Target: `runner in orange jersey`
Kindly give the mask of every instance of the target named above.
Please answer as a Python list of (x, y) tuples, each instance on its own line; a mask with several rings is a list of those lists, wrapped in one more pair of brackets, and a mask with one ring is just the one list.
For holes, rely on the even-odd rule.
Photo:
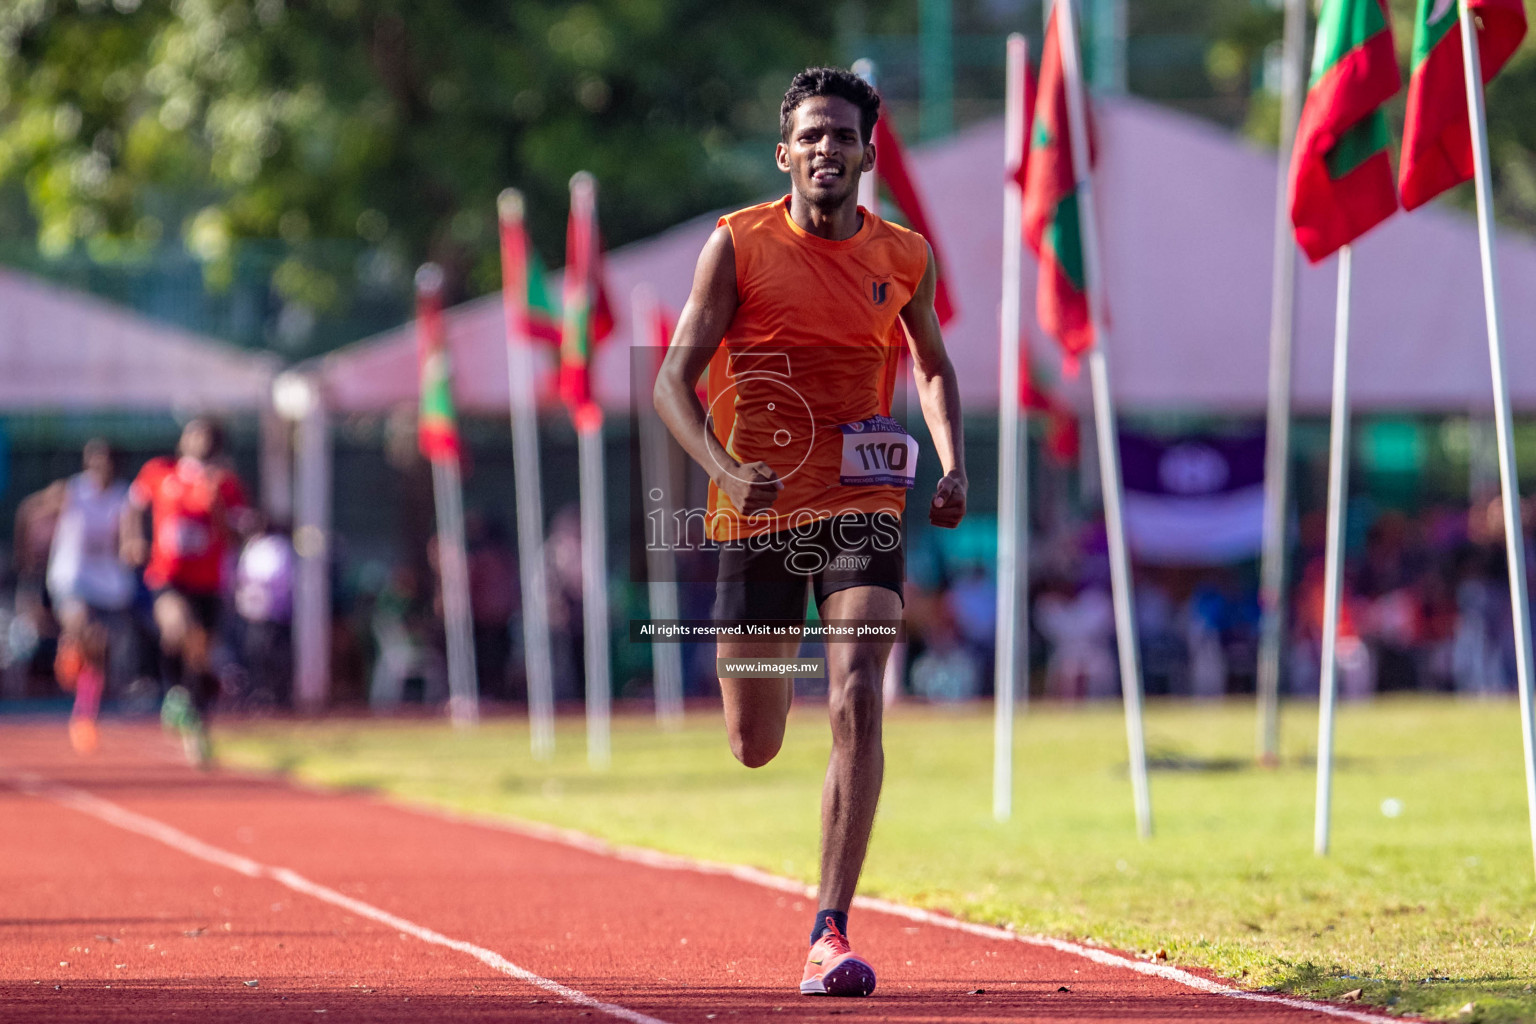
[[(890, 414), (900, 351), (911, 351), (920, 403), (943, 475), (928, 508), (931, 524), (953, 528), (964, 517), (967, 489), (957, 384), (934, 310), (936, 271), (931, 249), (920, 235), (885, 221), (857, 204), (859, 177), (875, 165), (871, 136), (881, 102), (868, 85), (847, 71), (816, 67), (796, 76), (782, 103), (777, 166), (791, 177), (788, 197), (723, 217), (701, 254), (690, 295), (655, 386), (655, 405), (675, 438), (711, 476), (710, 532), (721, 545), (714, 619), (729, 627), (804, 623), (808, 588), (824, 622), (891, 625), (901, 620), (904, 561), (900, 518), (915, 475), (920, 446)], [(875, 987), (875, 971), (847, 945), (847, 915), (867, 848), (883, 774), (882, 679), (893, 635), (863, 635), (825, 648), (833, 745), (822, 798), (819, 906), (800, 990), (805, 994), (866, 995)], [(764, 765), (780, 750), (792, 697), (792, 677), (722, 673), (721, 684), (732, 751), (749, 768)], [(788, 659), (797, 653), (798, 639), (720, 638), (720, 660)], [(708, 366), (708, 411), (693, 389)]]

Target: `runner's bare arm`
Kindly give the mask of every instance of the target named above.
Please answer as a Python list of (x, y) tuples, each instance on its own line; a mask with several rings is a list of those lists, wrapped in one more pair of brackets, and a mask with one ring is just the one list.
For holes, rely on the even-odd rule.
[(955, 528), (964, 516), (968, 483), (965, 469), (963, 437), (957, 379), (954, 368), (945, 350), (934, 304), (936, 289), (936, 262), (930, 247), (926, 270), (912, 298), (900, 313), (908, 332), (920, 404), (944, 473), (937, 487), (929, 511), (930, 522), (936, 527)]
[[(22, 499), (15, 514), (13, 537), (14, 564), (18, 570), (25, 573), (41, 572), (45, 567), (54, 527), (48, 525), (48, 536), (43, 538), (44, 543), (33, 543), (33, 535), (39, 524), (55, 523), (62, 512), (66, 498), (66, 484), (62, 481), (58, 481)], [(38, 557), (42, 557), (42, 563), (34, 565)]]
[(733, 241), (728, 227), (717, 227), (701, 253), (690, 294), (657, 378), (653, 398), (657, 413), (685, 451), (702, 466), (738, 510), (747, 515), (768, 509), (783, 487), (773, 469), (763, 462), (741, 464), (729, 455), (710, 427), (694, 388), (716, 352), (736, 312), (738, 302)]
[(119, 557), (126, 564), (135, 568), (143, 566), (147, 560), (148, 550), (145, 527), (148, 508), (130, 489), (128, 500), (123, 505), (119, 521)]

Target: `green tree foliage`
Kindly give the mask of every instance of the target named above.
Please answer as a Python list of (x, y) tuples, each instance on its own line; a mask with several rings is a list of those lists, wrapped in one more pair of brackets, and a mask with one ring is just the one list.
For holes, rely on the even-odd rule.
[(494, 196), (509, 184), (526, 191), (535, 241), (552, 263), (561, 263), (567, 180), (579, 168), (599, 178), (604, 231), (610, 245), (635, 239), (702, 211), (754, 194), (773, 181), (769, 147), (776, 133), (778, 99), (795, 69), (833, 57), (831, 6), (815, 0), (586, 0), (3, 0), (0, 4), (0, 183), (22, 183), (43, 251), (57, 254), (83, 244), (104, 259), (179, 236), (205, 264), (210, 283), (228, 279), (237, 247), (248, 238), (280, 238), (285, 251), (272, 282), (284, 299), (323, 311), (342, 299), (355, 269), (326, 255), (342, 239), (388, 257), (401, 279), (411, 263), (430, 257), (444, 264), (461, 292), (486, 291), (498, 282)]

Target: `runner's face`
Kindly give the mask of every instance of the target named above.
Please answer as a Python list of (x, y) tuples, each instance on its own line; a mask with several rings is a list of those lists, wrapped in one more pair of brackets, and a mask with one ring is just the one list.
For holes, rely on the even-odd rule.
[(213, 434), (211, 428), (199, 421), (193, 421), (184, 428), (179, 447), (181, 455), (198, 460), (206, 460), (212, 455), (213, 445)]
[(103, 485), (111, 482), (115, 475), (115, 466), (110, 450), (95, 446), (89, 446), (84, 450), (83, 459), (83, 469), (99, 483)]
[(837, 207), (857, 194), (859, 176), (873, 166), (874, 148), (864, 144), (860, 132), (858, 106), (841, 97), (817, 96), (803, 102), (793, 111), (793, 125), (788, 140), (778, 145), (776, 155), (780, 169), (790, 174), (794, 190), (813, 205), (825, 209)]

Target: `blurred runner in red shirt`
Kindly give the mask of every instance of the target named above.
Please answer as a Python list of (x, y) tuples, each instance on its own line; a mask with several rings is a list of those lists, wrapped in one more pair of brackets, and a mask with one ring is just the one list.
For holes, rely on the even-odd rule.
[[(208, 418), (195, 418), (184, 427), (176, 457), (157, 457), (146, 463), (130, 487), (128, 508), (124, 515), (121, 551), (128, 564), (144, 566), (144, 582), (155, 593), (154, 610), (169, 687), (162, 710), (162, 722), (182, 733), (189, 759), (202, 766), (212, 758), (205, 719), (219, 688), (211, 669), (210, 654), (223, 603), (223, 575), (231, 538), (240, 531), (242, 519), (250, 504), (237, 476), (221, 462), (225, 437), (221, 425)], [(145, 541), (145, 513), (152, 518), (149, 542)]]

